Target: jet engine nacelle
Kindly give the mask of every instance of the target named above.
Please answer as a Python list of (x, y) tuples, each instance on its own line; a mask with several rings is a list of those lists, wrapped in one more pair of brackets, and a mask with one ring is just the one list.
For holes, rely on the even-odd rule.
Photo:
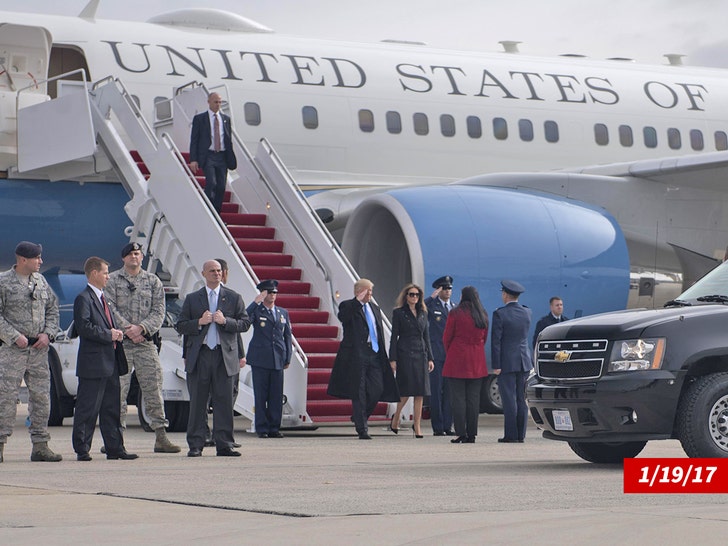
[(548, 299), (556, 294), (564, 299), (568, 317), (574, 317), (625, 308), (628, 300), (630, 264), (625, 238), (613, 217), (603, 209), (582, 202), (524, 190), (458, 185), (395, 189), (364, 199), (349, 217), (342, 239), (342, 248), (360, 275), (375, 282), (375, 297), (388, 315), (401, 288), (410, 281), (420, 284), (429, 296), (430, 285), (438, 277), (448, 274), (455, 278), (454, 300), (459, 300), (459, 289), (469, 284), (477, 287), (484, 305), (489, 312), (502, 305), (499, 280), (512, 277), (527, 288), (520, 301), (534, 310), (534, 320), (548, 312)]

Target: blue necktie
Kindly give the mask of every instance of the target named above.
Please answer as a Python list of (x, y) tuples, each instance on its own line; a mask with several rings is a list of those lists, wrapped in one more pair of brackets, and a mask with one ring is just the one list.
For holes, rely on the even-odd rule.
[[(206, 343), (209, 348), (214, 350), (218, 344), (218, 335), (216, 326), (218, 325), (213, 321), (209, 326), (207, 334)], [(215, 291), (211, 290), (209, 293), (209, 309), (213, 316), (217, 309), (217, 299)]]
[(372, 348), (374, 352), (378, 352), (378, 343), (377, 336), (376, 325), (373, 313), (369, 305), (364, 303), (365, 316), (367, 321)]

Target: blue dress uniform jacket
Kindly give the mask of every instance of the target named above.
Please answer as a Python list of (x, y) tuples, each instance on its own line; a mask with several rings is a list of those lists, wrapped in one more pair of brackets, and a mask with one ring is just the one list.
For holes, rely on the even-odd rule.
[(540, 319), (537, 323), (534, 333), (531, 346), (535, 348), (539, 334), (548, 326), (569, 320), (566, 316), (563, 315), (558, 319), (555, 318), (552, 313), (548, 313), (548, 314)]
[(494, 369), (499, 369), (503, 372), (528, 372), (533, 368), (528, 341), (528, 331), (530, 327), (532, 313), (530, 309), (517, 302), (512, 302), (496, 310), (493, 314), (491, 333), (491, 364)]
[(262, 304), (252, 303), (247, 307), (247, 312), (252, 322), (254, 333), (248, 348), (247, 360), (251, 367), (255, 404), (255, 414), (254, 418), (255, 430), (259, 435), (274, 435), (278, 433), (281, 425), (283, 410), (284, 369), (290, 362), (292, 355), (292, 339), (289, 315), (286, 310), (276, 306), (273, 311)]
[(290, 321), (288, 313), (285, 309), (275, 306), (277, 321), (272, 312), (263, 303), (257, 304), (253, 302), (248, 306), (247, 310), (254, 332), (248, 348), (247, 357), (248, 364), (252, 366), (270, 369), (281, 370), (290, 363), (292, 356), (292, 339)]

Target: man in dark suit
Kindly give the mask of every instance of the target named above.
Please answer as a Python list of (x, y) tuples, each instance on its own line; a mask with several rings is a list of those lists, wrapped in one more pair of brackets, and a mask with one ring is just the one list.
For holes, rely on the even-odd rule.
[(260, 293), (247, 309), (255, 332), (248, 347), (247, 362), (251, 365), (255, 403), (255, 430), (260, 438), (282, 438), (280, 431), (282, 417), (284, 370), (288, 368), (292, 357), (292, 340), (290, 320), (287, 310), (275, 305), (278, 291), (278, 280), (266, 280), (256, 285)]
[(222, 98), (218, 93), (211, 93), (208, 97), (209, 109), (193, 117), (191, 133), (190, 150), (190, 168), (194, 174), (200, 167), (205, 174), (205, 193), (217, 212), (221, 212), (227, 177), (227, 171), (236, 169), (237, 162), (233, 149), (231, 123), (230, 118), (221, 112)]
[(107, 459), (135, 460), (138, 456), (125, 450), (120, 419), (120, 376), (129, 372), (123, 346), (123, 331), (115, 327), (110, 310), (102, 293), (109, 279), (108, 262), (98, 257), (89, 257), (84, 264), (84, 271), (88, 280), (88, 286), (76, 298), (74, 304), (74, 330), (80, 339), (77, 361), (78, 390), (73, 423), (72, 442), (79, 461), (91, 461), (90, 450), (97, 418), (103, 439)]
[(434, 436), (455, 435), (451, 428), (453, 421), (447, 379), (442, 377), (442, 370), (446, 357), (446, 353), (443, 341), (443, 336), (449, 312), (455, 304), (451, 301), (453, 278), (447, 275), (436, 279), (431, 286), (436, 290), (424, 302), (428, 309), (429, 332), (435, 368), (429, 374), (431, 394), (429, 407), (430, 411), (431, 424)]
[(373, 283), (367, 279), (359, 279), (354, 286), (355, 298), (340, 302), (338, 316), (343, 328), (343, 338), (336, 356), (327, 391), (330, 396), (352, 400), (353, 418), (359, 438), (363, 440), (371, 440), (368, 431), (368, 419), (379, 401), (398, 402), (400, 397), (393, 371), (388, 362), (381, 320), (381, 312), (378, 306), (371, 301), (373, 287)]
[(539, 334), (548, 326), (569, 320), (563, 313), (563, 301), (559, 296), (554, 296), (549, 299), (550, 309), (550, 313), (541, 318), (537, 323), (532, 342), (532, 347), (535, 347)]
[(204, 287), (186, 296), (176, 327), (177, 331), (185, 337), (185, 367), (190, 398), (190, 412), (187, 429), (188, 457), (201, 456), (205, 441), (205, 427), (208, 398), (210, 391), (213, 410), (213, 434), (218, 456), (240, 456), (240, 452), (233, 450), (233, 418), (232, 377), (239, 372), (238, 333), (248, 331), (250, 323), (242, 297), (231, 289), (221, 285), (222, 273), (221, 265), (216, 260), (208, 260), (203, 266), (202, 274), (206, 282)]
[(498, 308), (493, 314), (491, 337), (492, 366), (498, 377), (498, 385), (502, 400), (504, 417), (504, 436), (497, 441), (503, 443), (522, 443), (525, 438), (528, 416), (528, 409), (525, 399), (525, 387), (529, 372), (533, 367), (527, 338), (531, 320), (531, 310), (518, 302), (519, 295), (526, 290), (520, 283), (510, 280), (501, 280), (503, 307)]

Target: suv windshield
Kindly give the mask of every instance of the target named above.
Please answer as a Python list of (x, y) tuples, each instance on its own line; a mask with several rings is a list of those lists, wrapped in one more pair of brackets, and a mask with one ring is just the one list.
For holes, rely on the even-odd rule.
[(728, 297), (728, 261), (715, 268), (698, 281), (677, 298), (679, 300), (697, 300), (702, 297), (713, 296), (702, 301), (720, 301), (719, 296)]

